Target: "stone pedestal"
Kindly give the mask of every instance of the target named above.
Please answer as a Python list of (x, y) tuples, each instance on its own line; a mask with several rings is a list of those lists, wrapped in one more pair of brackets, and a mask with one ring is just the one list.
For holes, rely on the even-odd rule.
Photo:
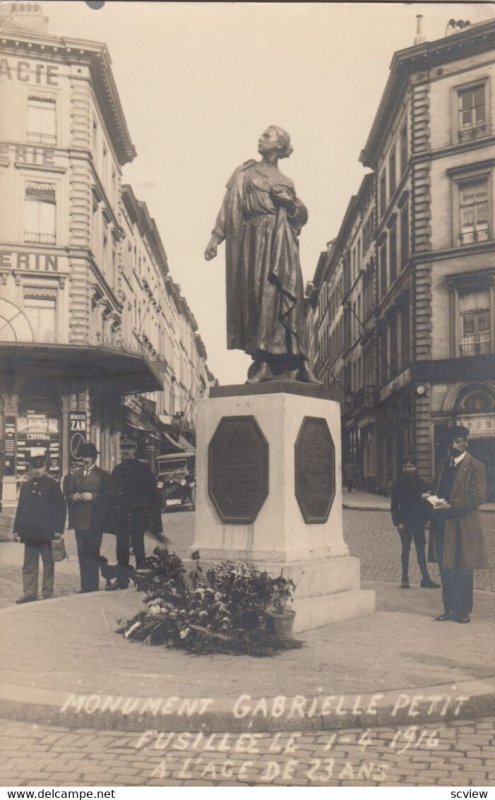
[(374, 592), (360, 590), (359, 560), (350, 556), (343, 538), (342, 519), (340, 410), (338, 403), (329, 400), (323, 387), (287, 381), (275, 381), (255, 385), (216, 387), (209, 398), (199, 402), (197, 421), (197, 489), (194, 550), (200, 549), (202, 567), (226, 559), (253, 561), (259, 569), (293, 579), (296, 585), (293, 608), (296, 612), (294, 631), (298, 632), (374, 612)]

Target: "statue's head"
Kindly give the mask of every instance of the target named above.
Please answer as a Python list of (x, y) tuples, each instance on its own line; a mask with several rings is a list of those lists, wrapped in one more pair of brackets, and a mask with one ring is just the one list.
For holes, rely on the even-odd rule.
[(290, 141), (290, 135), (282, 128), (271, 124), (262, 135), (260, 138), (258, 150), (262, 154), (271, 150), (276, 149), (277, 151), (278, 158), (285, 158), (290, 156), (293, 151)]

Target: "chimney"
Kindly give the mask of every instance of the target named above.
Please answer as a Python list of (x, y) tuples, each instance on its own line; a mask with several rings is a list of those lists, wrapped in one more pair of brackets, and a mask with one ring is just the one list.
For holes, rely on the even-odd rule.
[(471, 25), (470, 21), (450, 19), (447, 24), (445, 33), (445, 37), (459, 32)]
[(416, 15), (417, 25), (416, 35), (414, 39), (414, 45), (420, 44), (426, 41), (426, 39), (422, 32), (422, 27), (423, 15), (421, 14)]
[(42, 35), (48, 32), (48, 17), (44, 16), (40, 4), (35, 2), (15, 2), (11, 4), (10, 10), (4, 18), (4, 22), (1, 26), (3, 30), (28, 34)]

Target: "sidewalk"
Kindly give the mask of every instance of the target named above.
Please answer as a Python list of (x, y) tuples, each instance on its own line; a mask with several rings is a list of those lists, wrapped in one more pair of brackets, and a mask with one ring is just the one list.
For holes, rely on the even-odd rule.
[(350, 493), (343, 485), (342, 490), (342, 504), (344, 509), (360, 510), (367, 511), (386, 511), (390, 513), (390, 498), (380, 495), (368, 492), (361, 491), (353, 489)]
[[(342, 491), (342, 504), (344, 509), (360, 510), (365, 511), (386, 511), (390, 513), (390, 497), (388, 497), (372, 493), (353, 489), (350, 493), (343, 486)], [(488, 513), (495, 513), (495, 503), (485, 503), (480, 508), (481, 512)]]
[(142, 606), (142, 595), (133, 590), (63, 597), (0, 610), (3, 652), (0, 668), (0, 694), (3, 718), (70, 727), (121, 730), (200, 731), (252, 731), (316, 730), (467, 719), (495, 713), (495, 676), (492, 614), (493, 594), (477, 591), (472, 622), (468, 625), (435, 622), (432, 617), (442, 609), (440, 591), (414, 588), (407, 591), (385, 584), (362, 584), (377, 591), (377, 613), (301, 634), (304, 644), (301, 649), (285, 651), (272, 658), (221, 655), (193, 656), (181, 651), (129, 642), (115, 631), (119, 620), (130, 619)]

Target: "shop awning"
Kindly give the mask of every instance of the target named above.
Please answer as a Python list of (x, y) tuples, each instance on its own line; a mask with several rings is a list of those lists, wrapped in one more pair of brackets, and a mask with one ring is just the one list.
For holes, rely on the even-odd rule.
[(65, 379), (79, 379), (96, 380), (102, 383), (113, 384), (123, 395), (135, 392), (148, 392), (163, 389), (163, 383), (159, 373), (148, 359), (140, 354), (109, 347), (65, 344), (54, 344), (3, 342), (0, 346), (0, 369), (16, 370), (45, 367), (50, 371), (49, 377), (57, 377)]

